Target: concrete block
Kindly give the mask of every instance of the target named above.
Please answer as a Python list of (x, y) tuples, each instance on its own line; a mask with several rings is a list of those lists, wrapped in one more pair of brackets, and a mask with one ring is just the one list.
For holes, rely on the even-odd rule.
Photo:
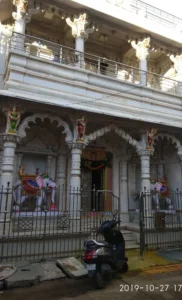
[(72, 278), (77, 278), (82, 277), (87, 275), (88, 273), (87, 269), (82, 265), (82, 263), (75, 258), (73, 257), (69, 257), (71, 258), (64, 258), (57, 261), (57, 265), (62, 269), (65, 274)]
[(13, 265), (6, 264), (8, 265), (0, 265), (0, 279), (1, 281), (11, 276), (16, 272), (17, 268)]
[(42, 270), (40, 264), (33, 265), (35, 266), (30, 265), (25, 268), (18, 268), (16, 272), (10, 277), (5, 280), (5, 287), (9, 289), (14, 288), (18, 288), (16, 287), (22, 288), (35, 285), (35, 284), (39, 283), (40, 279), (40, 274), (43, 273), (43, 268)]
[(64, 278), (67, 276), (57, 267), (55, 262), (45, 262), (47, 263), (42, 263), (41, 266), (43, 268), (43, 272), (40, 277), (40, 282), (51, 280), (60, 279), (60, 278)]

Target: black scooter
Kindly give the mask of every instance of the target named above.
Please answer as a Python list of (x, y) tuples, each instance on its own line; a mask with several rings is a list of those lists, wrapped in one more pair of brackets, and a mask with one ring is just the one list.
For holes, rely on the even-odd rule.
[(104, 288), (106, 284), (106, 280), (111, 277), (113, 273), (122, 271), (123, 272), (128, 272), (128, 260), (125, 256), (125, 242), (122, 233), (117, 229), (113, 229), (121, 222), (114, 220), (109, 220), (102, 223), (98, 230), (97, 234), (103, 234), (105, 241), (103, 242), (98, 242), (95, 240), (90, 240), (86, 242), (84, 246), (85, 252), (83, 257), (83, 261), (88, 271), (88, 276), (94, 279), (94, 282), (97, 288)]

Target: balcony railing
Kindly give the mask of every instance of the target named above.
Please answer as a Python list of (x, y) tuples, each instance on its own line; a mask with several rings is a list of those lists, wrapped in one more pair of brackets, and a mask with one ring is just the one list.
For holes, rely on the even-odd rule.
[(179, 18), (160, 9), (139, 0), (132, 0), (128, 2), (128, 6), (126, 8), (124, 5), (123, 0), (104, 0), (109, 3), (110, 3), (119, 7), (124, 7), (128, 10), (133, 12), (133, 13), (142, 15), (148, 19), (154, 21), (171, 29), (174, 30), (178, 29), (178, 25), (182, 30), (182, 19)]
[(43, 60), (51, 61), (55, 63), (60, 65), (64, 65), (75, 68), (80, 68), (88, 71), (94, 73), (123, 82), (126, 82), (135, 85), (142, 86), (146, 86), (153, 89), (177, 95), (182, 95), (182, 83), (180, 82), (154, 73), (142, 71), (140, 69), (115, 61), (110, 60), (106, 58), (90, 54), (89, 53), (76, 51), (75, 49), (58, 44), (42, 39), (37, 38), (29, 35), (22, 35), (14, 32), (11, 41), (11, 50), (15, 50), (19, 52), (24, 53), (27, 55), (33, 56)]

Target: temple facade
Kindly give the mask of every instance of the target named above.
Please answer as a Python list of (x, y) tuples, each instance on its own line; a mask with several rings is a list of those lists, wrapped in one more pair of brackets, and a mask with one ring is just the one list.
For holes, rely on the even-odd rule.
[[(14, 207), (15, 211), (19, 210), (25, 199), (24, 194), (18, 192), (18, 187), (21, 180), (21, 188), (26, 190), (24, 179), (33, 180), (39, 178), (42, 185), (46, 177), (46, 185), (59, 190), (59, 195), (52, 195), (50, 208), (63, 210), (69, 207), (74, 211), (74, 200), (69, 198), (69, 187), (78, 195), (76, 210), (84, 209), (91, 212), (96, 210), (108, 212), (118, 207), (124, 223), (134, 222), (139, 207), (138, 194), (156, 188), (156, 184), (175, 190), (182, 188), (182, 135), (181, 131), (182, 125), (182, 19), (172, 18), (165, 11), (162, 18), (158, 10), (144, 5), (138, 1), (103, 1), (70, 0), (65, 1), (1, 0), (0, 5), (0, 133), (0, 186), (4, 188), (8, 185), (15, 190), (6, 210)], [(44, 209), (42, 202), (38, 200), (31, 211), (40, 211)], [(168, 210), (175, 205), (170, 200), (166, 201)], [(105, 196), (95, 198), (95, 191), (99, 191)], [(152, 203), (148, 203), (145, 209), (152, 210)], [(157, 208), (159, 204), (157, 199), (153, 198)], [(5, 205), (2, 198), (1, 209)]]

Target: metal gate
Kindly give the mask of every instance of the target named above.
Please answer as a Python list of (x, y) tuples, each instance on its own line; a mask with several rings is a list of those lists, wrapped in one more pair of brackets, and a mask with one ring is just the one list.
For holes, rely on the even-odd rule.
[[(89, 190), (80, 190), (72, 188), (56, 188), (55, 195), (56, 210), (52, 210), (47, 206), (43, 207), (43, 198), (42, 201), (42, 206), (40, 211), (35, 209), (36, 200), (32, 196), (22, 203), (19, 210), (15, 209), (12, 199), (13, 190), (9, 186), (6, 188), (2, 188), (0, 192), (0, 261), (10, 261), (25, 260), (29, 261), (38, 260), (45, 260), (49, 258), (56, 258), (72, 256), (79, 257), (83, 254), (84, 241), (91, 238), (96, 237), (96, 231), (99, 225), (105, 220), (113, 218), (113, 210), (120, 210), (120, 199), (113, 194), (112, 191), (104, 190), (92, 191), (95, 202), (95, 207), (92, 211), (79, 204), (84, 203)], [(49, 190), (44, 191), (48, 201), (49, 195)], [(119, 220), (120, 216), (118, 213), (117, 217)], [(23, 196), (23, 188), (22, 193)]]
[(143, 255), (144, 250), (153, 249), (161, 249), (181, 247), (182, 245), (182, 192), (177, 190), (175, 191), (170, 191), (170, 197), (163, 196), (159, 196), (156, 191), (152, 193), (145, 192), (140, 195), (140, 251)]

